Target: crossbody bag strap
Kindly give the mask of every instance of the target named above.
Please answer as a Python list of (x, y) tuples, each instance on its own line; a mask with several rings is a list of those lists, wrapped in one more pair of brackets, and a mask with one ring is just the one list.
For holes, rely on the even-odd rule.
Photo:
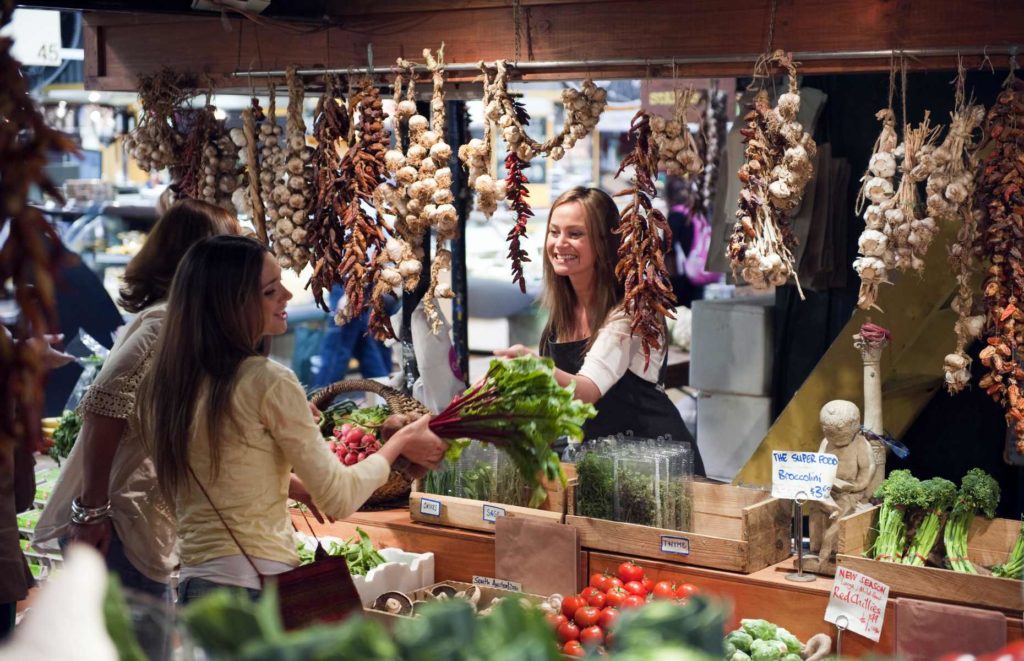
[(252, 567), (261, 581), (265, 577), (259, 570), (253, 560), (248, 554), (228, 524), (223, 516), (213, 502), (208, 493), (198, 478), (190, 465), (187, 466), (190, 474), (228, 533), (243, 555)]

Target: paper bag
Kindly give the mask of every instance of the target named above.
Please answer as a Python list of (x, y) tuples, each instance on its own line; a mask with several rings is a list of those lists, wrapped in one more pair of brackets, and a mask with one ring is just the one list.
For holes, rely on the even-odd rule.
[(577, 593), (579, 584), (580, 546), (578, 532), (575, 528), (562, 524), (517, 517), (502, 516), (497, 519), (495, 525), (495, 578), (521, 583), (522, 592), (543, 595), (558, 593), (564, 595)]

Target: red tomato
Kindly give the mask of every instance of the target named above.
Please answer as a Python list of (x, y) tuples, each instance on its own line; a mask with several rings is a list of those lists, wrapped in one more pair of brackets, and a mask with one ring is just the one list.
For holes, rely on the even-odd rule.
[(571, 640), (566, 642), (562, 650), (565, 655), (575, 657), (586, 657), (586, 652), (578, 640)]
[(590, 576), (589, 586), (597, 589), (603, 592), (607, 591), (610, 586), (608, 580), (610, 577), (605, 574), (600, 573), (596, 573)]
[(638, 608), (644, 606), (646, 602), (642, 597), (632, 594), (622, 601), (621, 607), (624, 611), (625, 609)]
[(591, 626), (580, 630), (580, 641), (584, 647), (591, 649), (596, 648), (604, 642), (604, 634), (599, 626)]
[(588, 605), (592, 606), (596, 608), (601, 609), (605, 607), (607, 603), (607, 599), (606, 594), (601, 592), (596, 593), (591, 595), (588, 599)]
[(603, 591), (593, 586), (588, 586), (583, 589), (579, 594), (579, 596), (588, 601), (590, 597), (594, 594), (598, 594)]
[(566, 596), (562, 602), (562, 613), (568, 618), (572, 618), (578, 608), (586, 605), (585, 600), (575, 596)]
[(682, 583), (676, 589), (676, 597), (681, 600), (687, 600), (692, 596), (699, 593), (700, 589), (695, 585), (687, 583)]
[(606, 605), (618, 608), (629, 595), (629, 594), (622, 586), (612, 586), (606, 593)]
[(645, 589), (648, 593), (653, 591), (656, 582), (652, 579), (646, 577), (641, 581)]
[(642, 581), (644, 577), (644, 572), (642, 568), (630, 561), (628, 561), (623, 563), (618, 567), (617, 576), (622, 580), (624, 584), (633, 581)]
[(596, 625), (600, 616), (600, 609), (590, 606), (583, 606), (576, 611), (573, 617), (575, 624), (582, 628), (590, 627)]
[(546, 613), (545, 617), (553, 629), (557, 630), (559, 626), (569, 620), (564, 614), (560, 613)]
[(564, 643), (570, 641), (576, 640), (579, 638), (580, 630), (577, 625), (570, 621), (566, 621), (559, 626), (557, 630), (557, 634), (560, 641)]
[(619, 610), (613, 607), (606, 607), (601, 612), (599, 619), (598, 624), (606, 633), (610, 630), (612, 626), (617, 620), (620, 614)]
[(662, 600), (671, 600), (676, 598), (676, 590), (674, 585), (667, 581), (660, 581), (653, 586), (653, 595), (655, 599)]
[(628, 593), (641, 597), (646, 597), (647, 593), (642, 583), (638, 581), (632, 581), (625, 583), (624, 588)]

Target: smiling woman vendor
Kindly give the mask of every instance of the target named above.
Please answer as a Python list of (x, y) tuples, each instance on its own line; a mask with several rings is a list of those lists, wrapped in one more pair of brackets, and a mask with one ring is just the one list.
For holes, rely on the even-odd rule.
[[(669, 435), (674, 441), (689, 442), (693, 451), (695, 474), (703, 476), (705, 472), (698, 448), (661, 384), (667, 340), (663, 338), (661, 350), (652, 350), (646, 370), (640, 339), (631, 335), (629, 319), (622, 307), (624, 292), (614, 273), (620, 240), (613, 230), (618, 225), (619, 213), (610, 196), (598, 189), (578, 187), (561, 194), (553, 203), (548, 220), (543, 264), (544, 282), (543, 304), (550, 315), (541, 338), (541, 354), (553, 358), (556, 367), (555, 378), (563, 387), (574, 381), (576, 398), (595, 405), (599, 414), (585, 425), (585, 438), (596, 438), (630, 431), (639, 439)], [(494, 352), (503, 357), (515, 357), (530, 352), (523, 345)]]

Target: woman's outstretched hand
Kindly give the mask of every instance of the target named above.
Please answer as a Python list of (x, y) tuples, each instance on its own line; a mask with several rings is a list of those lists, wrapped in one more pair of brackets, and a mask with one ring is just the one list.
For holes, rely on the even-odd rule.
[(533, 351), (527, 347), (521, 344), (517, 344), (504, 349), (498, 349), (493, 352), (496, 356), (507, 359), (520, 357), (530, 355), (535, 355)]

